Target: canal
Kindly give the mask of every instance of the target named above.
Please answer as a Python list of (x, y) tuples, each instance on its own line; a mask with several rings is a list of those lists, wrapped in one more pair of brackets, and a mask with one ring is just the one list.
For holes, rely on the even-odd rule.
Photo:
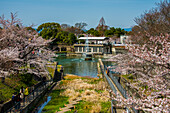
[[(68, 56), (62, 56), (60, 55), (54, 60), (58, 62), (58, 64), (63, 66), (64, 68), (64, 74), (71, 74), (81, 76), (89, 76), (94, 78), (97, 77), (98, 72), (97, 67), (97, 63), (99, 58), (93, 58), (92, 60), (86, 61), (85, 62), (84, 58), (80, 57), (74, 57), (76, 56), (72, 57), (74, 56), (70, 57), (72, 56), (66, 57)], [(49, 96), (44, 98), (47, 98), (44, 100), (47, 100), (40, 103), (42, 104), (38, 107), (37, 112), (40, 113), (42, 112), (42, 110), (45, 106), (51, 99), (51, 97)], [(107, 61), (104, 61), (105, 59), (101, 57), (101, 60), (102, 58), (104, 64), (107, 65), (112, 65), (112, 63)]]
[[(87, 61), (83, 60), (85, 59), (81, 57), (77, 57), (73, 56), (75, 57), (67, 56), (60, 56), (60, 55), (56, 58), (56, 62), (57, 60), (60, 66), (61, 64), (64, 68), (64, 74), (71, 74), (80, 76), (84, 76), (97, 77), (98, 72), (97, 69), (97, 63), (99, 58), (94, 58), (91, 60)], [(110, 62), (103, 62), (107, 64)], [(110, 63), (109, 65), (111, 65)]]

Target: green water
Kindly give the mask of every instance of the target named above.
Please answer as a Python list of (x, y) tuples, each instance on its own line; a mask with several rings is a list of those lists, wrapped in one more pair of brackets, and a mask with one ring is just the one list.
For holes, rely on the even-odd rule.
[(93, 58), (93, 60), (87, 61), (86, 61), (81, 57), (72, 57), (60, 56), (56, 58), (56, 62), (57, 60), (60, 66), (61, 64), (64, 68), (64, 74), (72, 74), (80, 76), (84, 76), (97, 77), (97, 64), (98, 60), (97, 58)]
[[(56, 62), (57, 60), (60, 66), (61, 64), (64, 68), (64, 74), (72, 74), (80, 76), (84, 76), (97, 77), (98, 72), (97, 69), (97, 63), (99, 58), (93, 58), (93, 60), (87, 61), (86, 61), (81, 57), (69, 57), (63, 56), (59, 56), (56, 58)], [(104, 64), (109, 65), (111, 64), (108, 62), (104, 62)]]

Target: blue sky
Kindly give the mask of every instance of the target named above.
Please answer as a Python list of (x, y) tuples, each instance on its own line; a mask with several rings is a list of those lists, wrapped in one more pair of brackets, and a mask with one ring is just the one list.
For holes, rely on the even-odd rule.
[(157, 6), (154, 4), (160, 2), (160, 0), (0, 0), (0, 15), (4, 14), (6, 18), (10, 18), (10, 12), (14, 12), (13, 13), (17, 12), (18, 16), (22, 21), (22, 23), (26, 26), (28, 26), (32, 24), (32, 23), (38, 26), (39, 25), (46, 22), (56, 22), (62, 24), (66, 24), (73, 25), (78, 22), (84, 22), (88, 24), (89, 25), (85, 28), (87, 29), (91, 28), (95, 28), (98, 24), (101, 17), (104, 17), (105, 21), (108, 26), (115, 27), (127, 28), (131, 27), (135, 25), (134, 18), (140, 16), (145, 11)]

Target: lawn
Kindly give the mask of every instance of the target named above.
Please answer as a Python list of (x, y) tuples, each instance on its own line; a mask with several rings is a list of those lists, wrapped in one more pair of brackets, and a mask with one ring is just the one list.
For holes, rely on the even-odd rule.
[(62, 80), (58, 86), (50, 93), (50, 96), (52, 96), (52, 100), (47, 104), (43, 110), (43, 112), (52, 113), (56, 112), (56, 111), (60, 110), (65, 107), (64, 104), (66, 105), (67, 104), (77, 100), (80, 100), (78, 104), (74, 105), (74, 108), (66, 113), (73, 113), (76, 111), (78, 111), (78, 113), (90, 113), (90, 112), (94, 113), (101, 112), (105, 113), (110, 112), (110, 105), (111, 105), (109, 97), (109, 93), (106, 88), (106, 84), (103, 79), (96, 78), (82, 77), (77, 76), (73, 75), (67, 75), (64, 80)]
[(52, 97), (50, 102), (43, 108), (42, 112), (49, 113), (53, 113), (60, 110), (58, 109), (64, 107), (65, 106), (63, 105), (68, 103), (68, 97), (64, 96), (62, 96), (59, 94), (65, 90), (61, 90), (57, 89), (55, 90), (53, 90), (50, 94), (51, 98)]

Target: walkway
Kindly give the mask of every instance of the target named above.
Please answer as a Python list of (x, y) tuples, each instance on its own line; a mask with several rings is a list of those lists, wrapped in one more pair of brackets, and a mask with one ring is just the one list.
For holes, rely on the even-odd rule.
[[(123, 96), (123, 95), (118, 88), (112, 79), (106, 74), (106, 70), (105, 66), (104, 66), (102, 61), (101, 60), (100, 58), (99, 60), (100, 66), (102, 73), (104, 77), (108, 83), (112, 91), (117, 95), (118, 94), (122, 96)], [(116, 107), (114, 103), (113, 104), (114, 100), (111, 101), (111, 106), (114, 106), (110, 108), (112, 109), (111, 112), (114, 113), (119, 113), (126, 112), (126, 109), (122, 108), (121, 109)], [(111, 73), (110, 71), (110, 75), (111, 77)], [(129, 111), (128, 108), (127, 110)]]
[(25, 97), (23, 102), (19, 102), (14, 105), (13, 107), (6, 111), (6, 113), (17, 113), (21, 112), (32, 102), (44, 92), (48, 87), (49, 86), (54, 82), (51, 81), (47, 81), (45, 82), (38, 87), (26, 97)]

